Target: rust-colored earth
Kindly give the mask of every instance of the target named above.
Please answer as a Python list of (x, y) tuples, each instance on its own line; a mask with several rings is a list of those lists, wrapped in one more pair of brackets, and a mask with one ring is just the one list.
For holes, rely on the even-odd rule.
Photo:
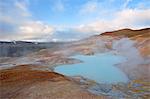
[(10, 69), (2, 70), (0, 72), (0, 81), (1, 79), (0, 88), (0, 98), (3, 99), (106, 99), (106, 97), (104, 96), (97, 96), (90, 93), (84, 90), (78, 85), (64, 76), (60, 74), (54, 72), (44, 71), (35, 70), (31, 69), (35, 66), (29, 65), (22, 65)]

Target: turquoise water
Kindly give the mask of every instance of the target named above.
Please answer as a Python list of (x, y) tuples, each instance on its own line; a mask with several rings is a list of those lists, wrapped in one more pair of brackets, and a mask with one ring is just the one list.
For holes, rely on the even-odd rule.
[(91, 80), (93, 80), (99, 83), (110, 83), (127, 82), (128, 80), (128, 79), (125, 74), (116, 67), (114, 65), (118, 63), (120, 63), (124, 60), (123, 57), (114, 55), (110, 53), (105, 53), (103, 54), (98, 54), (91, 56), (87, 56), (81, 55), (73, 56), (73, 58), (79, 59), (83, 61), (83, 63), (74, 64), (64, 65), (57, 66), (54, 70), (56, 72), (69, 76), (82, 76)]

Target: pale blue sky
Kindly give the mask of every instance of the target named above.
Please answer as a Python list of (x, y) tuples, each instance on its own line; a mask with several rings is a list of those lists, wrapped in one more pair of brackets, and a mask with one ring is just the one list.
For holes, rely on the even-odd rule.
[(42, 40), (46, 41), (57, 40), (74, 40), (83, 38), (92, 35), (98, 34), (106, 31), (115, 30), (123, 28), (131, 28), (136, 29), (141, 28), (150, 27), (150, 0), (1, 0), (0, 3), (0, 40)]

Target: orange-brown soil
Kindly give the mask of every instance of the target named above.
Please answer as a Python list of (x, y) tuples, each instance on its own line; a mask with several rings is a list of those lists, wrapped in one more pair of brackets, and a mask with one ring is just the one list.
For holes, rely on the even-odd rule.
[(17, 66), (10, 69), (0, 70), (0, 81), (1, 79), (0, 86), (0, 98), (3, 99), (106, 99), (106, 97), (104, 96), (97, 96), (90, 93), (81, 88), (81, 87), (71, 80), (64, 76), (60, 74), (54, 72), (35, 70), (32, 68), (35, 66), (31, 65), (20, 65), (22, 66)]

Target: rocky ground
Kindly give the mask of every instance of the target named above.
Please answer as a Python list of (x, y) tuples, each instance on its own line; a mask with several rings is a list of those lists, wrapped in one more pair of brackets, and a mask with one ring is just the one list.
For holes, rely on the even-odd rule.
[[(111, 98), (116, 99), (120, 98), (139, 99), (148, 99), (150, 96), (150, 64), (150, 28), (146, 28), (148, 29), (136, 30), (125, 29), (117, 31), (108, 32), (82, 40), (68, 43), (62, 44), (55, 48), (55, 51), (53, 48), (43, 49), (39, 51), (33, 52), (20, 57), (5, 57), (0, 58), (0, 80), (1, 78), (0, 87), (0, 95), (1, 99), (37, 99), (35, 98), (42, 99), (100, 99), (107, 99)], [(82, 61), (68, 57), (76, 54), (91, 55), (98, 53), (110, 52), (108, 51), (112, 51), (116, 54), (120, 54), (128, 57), (132, 57), (126, 62), (116, 66), (121, 69), (130, 79), (130, 83), (120, 83), (112, 85), (104, 84), (97, 84), (89, 80), (85, 80), (84, 82), (81, 82), (82, 78), (78, 77), (74, 77), (72, 78), (53, 72), (53, 67), (63, 64), (72, 64), (82, 62)], [(116, 42), (120, 44), (116, 50), (114, 47), (114, 42), (116, 45)], [(121, 49), (120, 46), (124, 45), (128, 45), (128, 44), (132, 46), (123, 46)], [(122, 48), (125, 48), (125, 53), (124, 53)], [(128, 50), (132, 48), (133, 50)], [(131, 51), (131, 55), (129, 52)], [(128, 52), (130, 56), (128, 56)], [(134, 57), (141, 57), (137, 58)], [(134, 43), (131, 42), (134, 41)]]

